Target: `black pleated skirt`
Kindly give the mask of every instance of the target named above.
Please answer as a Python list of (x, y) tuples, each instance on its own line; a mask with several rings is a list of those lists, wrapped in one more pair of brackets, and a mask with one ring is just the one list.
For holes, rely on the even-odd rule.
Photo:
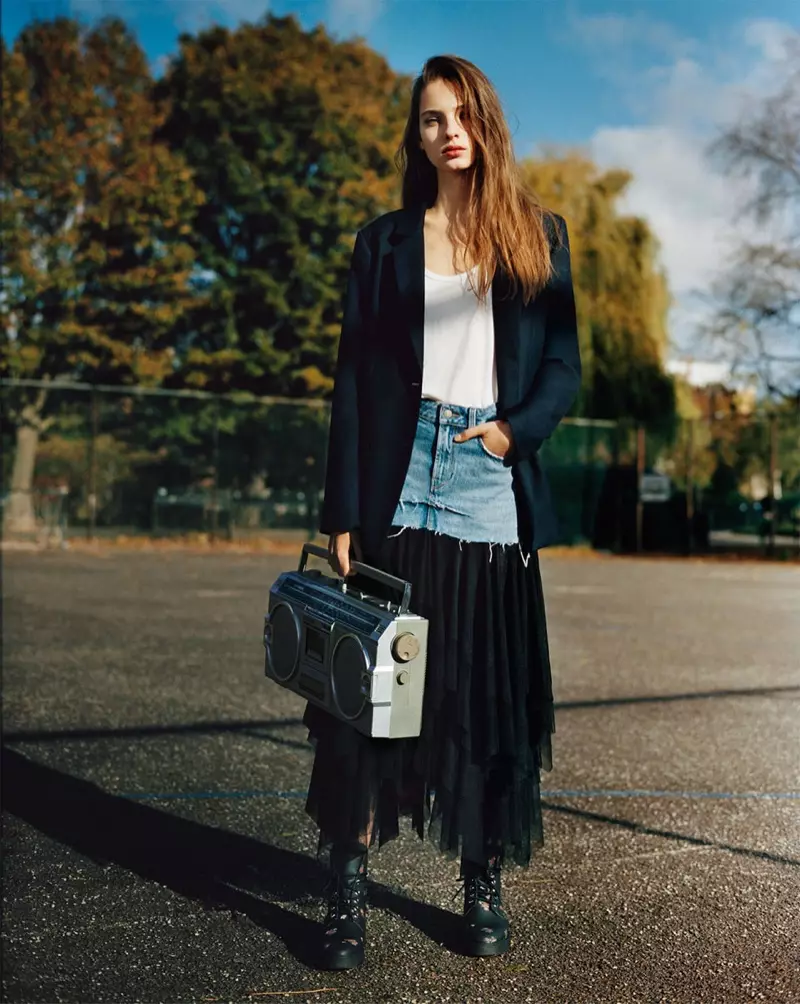
[[(327, 856), (334, 841), (378, 848), (399, 835), (400, 818), (407, 816), (420, 839), (428, 838), (446, 858), (479, 861), (499, 852), (507, 864), (529, 865), (533, 850), (544, 845), (540, 793), (540, 769), (552, 770), (551, 738), (555, 725), (546, 621), (538, 552), (523, 557), (519, 547), (466, 541), (425, 529), (393, 527), (379, 554), (363, 554), (366, 562), (411, 582), (411, 609), (430, 621), (421, 735), (403, 739), (373, 739), (308, 702), (303, 719), (315, 752), (305, 810), (319, 826), (318, 860)], [(376, 582), (354, 574), (347, 583), (375, 594)], [(374, 811), (370, 842), (365, 841), (369, 822)]]

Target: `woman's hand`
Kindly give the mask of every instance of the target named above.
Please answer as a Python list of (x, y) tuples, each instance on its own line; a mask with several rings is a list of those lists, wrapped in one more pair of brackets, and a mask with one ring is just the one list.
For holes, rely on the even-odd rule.
[(329, 536), (328, 548), (329, 554), (328, 560), (331, 567), (336, 574), (345, 577), (353, 573), (350, 566), (351, 549), (356, 560), (363, 561), (363, 553), (358, 529), (350, 532), (334, 533)]
[(510, 424), (504, 420), (491, 420), (466, 429), (454, 437), (454, 441), (461, 442), (478, 436), (482, 436), (487, 449), (498, 456), (504, 457), (513, 446), (513, 435)]

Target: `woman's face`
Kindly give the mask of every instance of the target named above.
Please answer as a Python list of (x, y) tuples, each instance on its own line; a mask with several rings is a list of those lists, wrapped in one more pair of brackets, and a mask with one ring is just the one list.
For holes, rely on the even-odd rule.
[[(421, 95), (419, 125), (421, 139), (420, 145), (437, 171), (455, 171), (463, 170), (472, 164), (474, 149), (468, 129), (465, 110), (459, 106), (456, 94), (444, 80), (433, 80), (424, 87)], [(450, 146), (461, 147), (462, 151), (446, 154), (445, 149)]]

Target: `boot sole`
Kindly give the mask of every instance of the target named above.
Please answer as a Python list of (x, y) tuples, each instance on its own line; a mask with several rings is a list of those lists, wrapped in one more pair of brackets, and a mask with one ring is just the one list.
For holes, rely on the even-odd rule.
[(343, 946), (340, 951), (330, 951), (329, 955), (323, 951), (318, 958), (320, 968), (328, 970), (346, 970), (356, 968), (363, 964), (366, 953), (366, 941), (360, 951), (353, 946)]
[(510, 948), (510, 936), (493, 942), (467, 942), (464, 946), (466, 954), (475, 957), (486, 957), (498, 955), (505, 953)]
[(362, 956), (353, 960), (353, 957), (344, 957), (332, 959), (323, 959), (320, 963), (322, 968), (326, 970), (335, 971), (347, 970), (357, 968), (364, 963), (364, 957)]

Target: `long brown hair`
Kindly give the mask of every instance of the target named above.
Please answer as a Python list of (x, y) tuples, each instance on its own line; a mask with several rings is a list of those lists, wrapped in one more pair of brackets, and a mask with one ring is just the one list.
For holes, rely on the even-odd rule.
[(450, 85), (463, 105), (474, 150), (473, 164), (465, 170), (468, 177), (468, 210), (465, 219), (448, 223), (447, 235), (454, 244), (461, 244), (472, 261), (479, 265), (476, 292), (482, 301), (487, 297), (498, 262), (502, 263), (512, 279), (512, 295), (522, 286), (524, 303), (528, 303), (552, 276), (551, 252), (546, 219), (550, 217), (550, 231), (558, 241), (560, 237), (553, 215), (523, 183), (514, 155), (510, 133), (498, 95), (486, 75), (470, 61), (454, 55), (438, 55), (428, 59), (413, 84), (410, 109), (402, 142), (395, 156), (395, 163), (402, 176), (402, 202), (405, 209), (422, 201), (428, 206), (434, 203), (438, 190), (437, 171), (420, 145), (419, 115), (422, 91), (429, 82), (441, 79)]

